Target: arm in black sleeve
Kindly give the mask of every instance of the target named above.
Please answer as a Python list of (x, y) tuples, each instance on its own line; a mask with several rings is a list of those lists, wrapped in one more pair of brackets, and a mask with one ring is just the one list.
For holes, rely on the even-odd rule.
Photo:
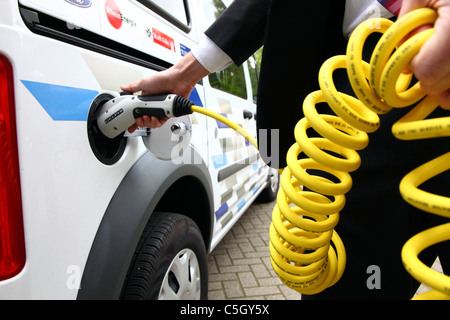
[(228, 54), (233, 61), (238, 65), (242, 64), (250, 56), (263, 45), (267, 17), (271, 1), (269, 0), (235, 0), (230, 6), (210, 27), (205, 33), (208, 37), (226, 53)]

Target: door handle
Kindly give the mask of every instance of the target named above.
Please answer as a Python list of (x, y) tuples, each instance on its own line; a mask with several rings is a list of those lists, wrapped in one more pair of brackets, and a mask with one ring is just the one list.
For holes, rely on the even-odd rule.
[(251, 119), (253, 117), (253, 113), (251, 111), (244, 109), (243, 112), (244, 119)]

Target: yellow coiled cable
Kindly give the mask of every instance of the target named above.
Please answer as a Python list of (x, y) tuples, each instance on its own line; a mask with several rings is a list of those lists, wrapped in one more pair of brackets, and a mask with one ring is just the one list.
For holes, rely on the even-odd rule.
[[(426, 97), (418, 82), (409, 89), (412, 76), (401, 73), (433, 32), (431, 28), (412, 37), (395, 50), (398, 45), (411, 31), (424, 24), (433, 24), (438, 14), (430, 8), (422, 8), (409, 13), (394, 23), (387, 19), (377, 18), (363, 23), (353, 32), (348, 44), (346, 55), (332, 57), (323, 64), (319, 73), (319, 90), (308, 95), (303, 104), (304, 118), (299, 121), (294, 132), (296, 141), (286, 155), (287, 167), (281, 171), (281, 187), (277, 196), (277, 204), (274, 208), (270, 230), (270, 250), (272, 266), (282, 281), (289, 287), (303, 294), (316, 294), (335, 284), (342, 276), (346, 263), (346, 252), (341, 239), (334, 229), (339, 220), (339, 212), (345, 207), (345, 194), (353, 187), (350, 173), (358, 169), (361, 161), (356, 150), (363, 150), (369, 143), (368, 133), (376, 131), (380, 125), (378, 114), (387, 114), (393, 107), (400, 108), (410, 106), (422, 100), (419, 104), (393, 126), (392, 131), (397, 138), (407, 140), (450, 136), (450, 117), (424, 120), (438, 105), (432, 97)], [(421, 263), (417, 257), (420, 252), (431, 245), (450, 239), (450, 223), (423, 232), (415, 236), (406, 243), (402, 251), (402, 258), (407, 271), (417, 279), (435, 289), (418, 298), (450, 299), (450, 277), (437, 273)], [(419, 185), (450, 168), (450, 152), (410, 172), (400, 183), (400, 194), (408, 203), (430, 213), (450, 217), (450, 198), (427, 193), (418, 189)], [(339, 68), (345, 68), (357, 99), (336, 90), (332, 77), (334, 71)], [(192, 110), (214, 118), (233, 128), (257, 148), (256, 139), (239, 126), (228, 119), (206, 109), (194, 106)], [(374, 32), (384, 33), (373, 52), (370, 64), (362, 60), (362, 50), (367, 37)], [(315, 105), (327, 102), (336, 115), (318, 114)], [(329, 179), (307, 173), (310, 169), (322, 171), (335, 177), (340, 182), (336, 183)], [(323, 138), (310, 138), (306, 133), (311, 127)], [(302, 152), (310, 158), (298, 159)]]
[[(304, 118), (300, 120), (295, 129), (296, 142), (290, 149), (287, 156), (287, 166), (282, 175), (281, 184), (270, 230), (270, 251), (274, 269), (285, 284), (303, 294), (315, 294), (335, 284), (343, 274), (346, 262), (346, 254), (342, 241), (333, 229), (338, 221), (339, 213), (345, 204), (345, 195), (353, 185), (349, 173), (359, 168), (360, 160), (357, 150), (365, 148), (369, 142), (367, 133), (375, 132), (380, 126), (378, 114), (386, 114), (394, 107), (398, 108), (412, 105), (424, 98), (425, 94), (419, 83), (409, 88), (412, 76), (401, 73), (434, 31), (429, 29), (418, 34), (407, 41), (396, 50), (397, 45), (412, 31), (421, 25), (434, 23), (438, 15), (433, 9), (425, 8), (410, 13), (394, 23), (386, 19), (378, 19), (362, 23), (353, 33), (349, 41), (346, 55), (333, 57), (324, 63), (319, 73), (320, 90), (309, 94), (303, 103)], [(402, 256), (407, 270), (416, 278), (439, 291), (436, 297), (450, 298), (450, 277), (431, 271), (424, 272), (425, 266), (419, 264), (417, 254), (430, 245), (450, 238), (450, 223), (413, 238), (405, 246)], [(450, 168), (450, 152), (406, 176), (400, 187), (402, 196), (413, 205), (428, 203), (426, 211), (450, 217), (450, 199), (425, 193), (417, 189), (417, 185)], [(424, 120), (438, 105), (432, 98), (428, 97), (393, 126), (393, 134), (400, 139), (419, 139), (450, 135), (450, 117)], [(353, 90), (358, 99), (337, 91), (333, 82), (332, 75), (337, 68), (346, 68)], [(362, 49), (365, 41), (372, 32), (384, 33), (373, 53), (370, 64), (362, 60)], [(337, 116), (318, 114), (315, 105), (326, 101)], [(308, 169), (316, 169), (330, 174), (339, 179), (338, 184), (322, 177), (308, 174)], [(324, 138), (309, 138), (306, 131), (311, 127)], [(301, 153), (308, 155), (307, 159), (297, 159)], [(436, 207), (440, 210), (430, 211), (428, 207)], [(368, 27), (378, 25), (378, 30)], [(307, 187), (310, 191), (304, 191), (302, 186)]]

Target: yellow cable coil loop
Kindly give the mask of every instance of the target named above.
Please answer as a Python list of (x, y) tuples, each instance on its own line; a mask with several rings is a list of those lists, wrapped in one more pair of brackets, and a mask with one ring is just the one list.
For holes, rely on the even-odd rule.
[[(349, 173), (358, 169), (360, 165), (360, 157), (356, 151), (365, 148), (369, 141), (367, 133), (375, 132), (380, 126), (378, 114), (387, 114), (393, 107), (401, 108), (423, 101), (392, 127), (393, 133), (398, 139), (419, 139), (450, 135), (450, 117), (424, 120), (437, 106), (436, 102), (425, 94), (418, 83), (410, 87), (412, 76), (401, 73), (433, 32), (432, 28), (413, 36), (396, 50), (400, 42), (413, 30), (422, 25), (433, 24), (438, 15), (433, 9), (425, 8), (411, 12), (394, 23), (386, 19), (378, 18), (361, 24), (353, 33), (349, 41), (346, 55), (333, 57), (326, 61), (321, 68), (319, 75), (320, 90), (309, 94), (303, 104), (304, 118), (299, 121), (295, 129), (296, 142), (287, 153), (287, 167), (282, 172), (281, 185), (274, 210), (270, 230), (270, 248), (272, 267), (287, 286), (304, 294), (316, 294), (335, 284), (343, 274), (346, 263), (346, 255), (344, 245), (334, 229), (339, 219), (339, 213), (345, 205), (345, 194), (352, 188), (352, 180)], [(438, 274), (422, 264), (417, 258), (420, 251), (433, 244), (450, 239), (450, 223), (424, 232), (414, 237), (405, 245), (402, 255), (407, 270), (416, 278), (437, 290), (432, 297), (450, 298), (450, 277)], [(401, 194), (407, 202), (428, 212), (450, 217), (450, 198), (429, 194), (417, 189), (420, 184), (450, 168), (450, 152), (415, 170), (406, 176), (400, 186)], [(337, 68), (346, 68), (351, 85), (358, 99), (337, 91), (333, 82), (332, 75)], [(370, 64), (362, 60), (362, 48), (368, 36), (374, 32), (384, 33), (373, 53)], [(319, 114), (316, 109), (316, 103), (327, 102), (336, 115)], [(335, 177), (339, 182), (312, 174), (308, 170), (318, 170)], [(309, 138), (306, 130), (311, 127), (323, 138)], [(301, 153), (310, 158), (298, 159)]]

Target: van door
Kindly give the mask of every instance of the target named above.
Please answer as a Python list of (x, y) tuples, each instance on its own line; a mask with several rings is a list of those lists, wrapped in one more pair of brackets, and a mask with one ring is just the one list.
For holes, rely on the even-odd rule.
[[(211, 138), (208, 143), (209, 157), (209, 166), (213, 183), (217, 184), (216, 206), (215, 215), (217, 220), (215, 231), (220, 232), (227, 230), (228, 224), (232, 225), (232, 221), (240, 217), (259, 190), (265, 179), (261, 179), (263, 166), (257, 149), (232, 129), (216, 120), (209, 118), (207, 123), (208, 127), (208, 134)], [(256, 137), (255, 105), (251, 96), (247, 65), (239, 66), (233, 65), (222, 71), (212, 74), (208, 77), (209, 83), (205, 85), (205, 98), (208, 108), (226, 117), (239, 125)]]
[[(226, 233), (254, 199), (265, 182), (267, 172), (256, 148), (232, 129), (209, 117), (207, 121), (208, 143), (208, 164), (212, 182), (216, 191), (214, 195), (215, 201), (215, 221), (214, 234), (211, 247), (215, 245)], [(211, 110), (220, 114), (241, 126), (250, 133), (256, 137), (256, 123), (255, 116), (256, 108), (248, 64), (247, 62), (240, 66), (233, 65), (221, 71), (209, 75), (204, 81), (206, 107)], [(201, 29), (207, 29), (227, 7), (231, 1), (223, 1), (219, 0), (213, 2), (212, 6), (198, 6), (197, 16), (201, 11)], [(255, 67), (254, 62), (251, 66)], [(257, 81), (253, 81), (256, 85)]]

